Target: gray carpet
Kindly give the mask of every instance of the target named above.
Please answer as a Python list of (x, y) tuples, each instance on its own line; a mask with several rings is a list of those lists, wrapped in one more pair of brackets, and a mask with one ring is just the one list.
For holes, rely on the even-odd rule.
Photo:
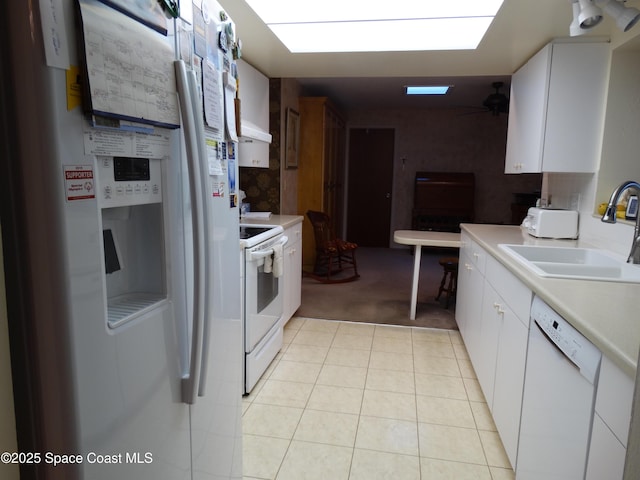
[(442, 268), (437, 261), (442, 257), (457, 256), (457, 250), (435, 250), (423, 248), (416, 318), (415, 322), (409, 319), (411, 288), (414, 258), (409, 248), (365, 248), (360, 247), (357, 251), (358, 270), (361, 276), (351, 283), (324, 284), (303, 275), (302, 286), (302, 304), (295, 315), (312, 318), (449, 329), (457, 329), (455, 318), (455, 298), (451, 301), (448, 309), (445, 308), (444, 293), (439, 301), (435, 300), (442, 275)]

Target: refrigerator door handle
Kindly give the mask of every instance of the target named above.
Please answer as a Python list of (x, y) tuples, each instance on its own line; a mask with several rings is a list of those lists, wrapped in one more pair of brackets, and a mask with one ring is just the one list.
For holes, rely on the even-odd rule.
[(200, 220), (205, 236), (205, 246), (202, 259), (204, 267), (204, 289), (202, 300), (203, 304), (202, 333), (200, 349), (200, 366), (197, 392), (198, 396), (204, 396), (208, 367), (210, 328), (210, 323), (213, 313), (211, 302), (214, 294), (211, 290), (211, 254), (212, 248), (206, 242), (212, 237), (212, 228), (211, 223), (213, 216), (209, 198), (209, 175), (207, 175), (207, 163), (208, 155), (205, 134), (202, 96), (196, 75), (193, 70), (188, 70), (187, 77), (192, 106), (196, 145), (198, 153), (197, 158), (199, 173), (198, 178), (202, 195), (202, 216)]
[(197, 388), (197, 380), (200, 376), (205, 313), (206, 269), (205, 257), (206, 253), (205, 242), (205, 233), (203, 217), (204, 200), (200, 178), (199, 150), (195, 122), (195, 115), (193, 109), (186, 66), (183, 61), (179, 60), (174, 62), (185, 144), (187, 159), (193, 230), (193, 269), (194, 275), (191, 347), (190, 346), (188, 372), (182, 379), (182, 402), (189, 404), (195, 403)]

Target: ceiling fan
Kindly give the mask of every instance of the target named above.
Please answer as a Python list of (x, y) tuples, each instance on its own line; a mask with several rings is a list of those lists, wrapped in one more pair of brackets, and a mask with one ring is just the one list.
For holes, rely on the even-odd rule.
[(462, 108), (472, 109), (472, 111), (460, 114), (464, 116), (471, 115), (489, 113), (493, 116), (498, 116), (503, 113), (508, 113), (509, 99), (506, 95), (499, 91), (504, 87), (504, 82), (500, 81), (492, 82), (492, 86), (495, 91), (487, 96), (483, 101), (481, 106), (478, 105), (474, 106), (467, 105)]
[(492, 86), (495, 90), (495, 92), (489, 95), (483, 102), (483, 106), (490, 111), (492, 115), (497, 116), (502, 113), (508, 113), (509, 100), (507, 96), (499, 91), (504, 86), (504, 82), (493, 82)]

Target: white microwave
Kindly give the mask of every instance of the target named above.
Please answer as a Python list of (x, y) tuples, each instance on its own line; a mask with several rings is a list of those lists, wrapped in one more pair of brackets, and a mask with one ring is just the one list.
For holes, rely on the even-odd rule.
[(532, 236), (542, 238), (567, 239), (576, 239), (578, 236), (578, 212), (574, 210), (569, 210), (546, 208), (530, 207), (528, 213), (521, 226)]

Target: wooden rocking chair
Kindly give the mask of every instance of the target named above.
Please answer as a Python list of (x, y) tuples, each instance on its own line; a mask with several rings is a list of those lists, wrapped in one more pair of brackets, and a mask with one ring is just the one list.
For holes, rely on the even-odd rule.
[[(313, 273), (308, 274), (317, 280), (326, 283), (340, 283), (352, 281), (359, 277), (355, 255), (357, 244), (345, 241), (336, 237), (333, 230), (329, 216), (323, 212), (313, 211), (309, 210), (307, 215), (313, 227), (316, 247), (316, 258)], [(352, 275), (343, 276), (345, 275), (337, 276), (344, 271), (353, 269)]]

